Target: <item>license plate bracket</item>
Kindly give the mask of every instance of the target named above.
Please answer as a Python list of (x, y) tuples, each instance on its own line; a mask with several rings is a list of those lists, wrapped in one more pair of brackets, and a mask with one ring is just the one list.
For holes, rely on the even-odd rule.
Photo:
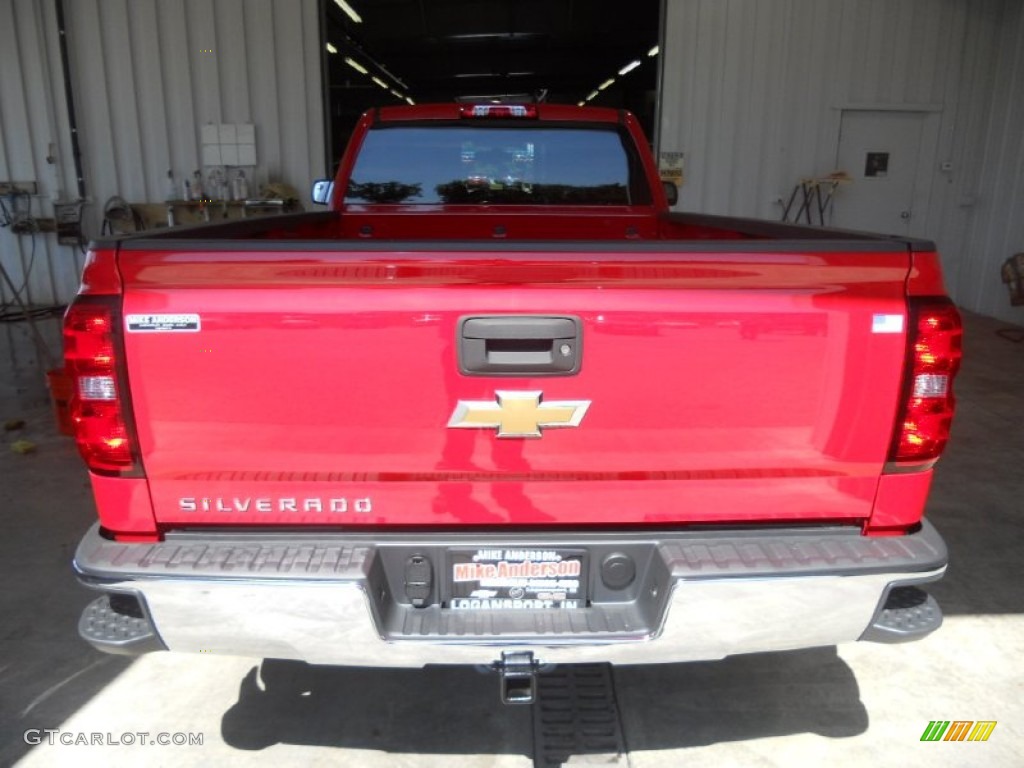
[(585, 549), (536, 546), (496, 546), (498, 547), (454, 548), (448, 551), (447, 565), (448, 569), (446, 607), (455, 610), (568, 610), (584, 608), (588, 605), (588, 553)]

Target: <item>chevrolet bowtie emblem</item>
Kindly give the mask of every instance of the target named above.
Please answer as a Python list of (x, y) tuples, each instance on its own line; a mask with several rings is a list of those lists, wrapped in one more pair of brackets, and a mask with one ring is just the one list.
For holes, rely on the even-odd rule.
[(496, 391), (496, 401), (458, 401), (447, 426), (451, 428), (496, 428), (498, 438), (511, 438), (542, 437), (541, 428), (577, 427), (591, 404), (590, 400), (542, 402), (542, 391)]

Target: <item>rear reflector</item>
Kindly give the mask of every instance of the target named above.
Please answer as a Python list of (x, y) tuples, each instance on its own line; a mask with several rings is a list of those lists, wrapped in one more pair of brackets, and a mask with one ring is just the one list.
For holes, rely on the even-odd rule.
[(78, 394), (81, 400), (116, 400), (116, 388), (113, 376), (79, 376), (77, 380), (78, 382)]
[(962, 330), (959, 314), (952, 302), (945, 298), (913, 299), (911, 305), (904, 395), (889, 457), (892, 462), (928, 462), (938, 458), (947, 443), (955, 405), (952, 384), (961, 362)]
[(536, 105), (463, 105), (460, 109), (460, 113), (463, 118), (537, 118), (537, 112)]
[(74, 382), (74, 392), (70, 406), (76, 441), (83, 457), (91, 470), (102, 472), (120, 472), (134, 468), (135, 464), (130, 437), (124, 416), (123, 399), (120, 395), (116, 362), (115, 315), (111, 302), (104, 299), (80, 299), (69, 307), (64, 320), (65, 369)]
[(924, 374), (919, 374), (914, 377), (914, 388), (912, 396), (916, 398), (929, 397), (943, 397), (947, 395), (949, 388), (949, 377), (946, 375)]

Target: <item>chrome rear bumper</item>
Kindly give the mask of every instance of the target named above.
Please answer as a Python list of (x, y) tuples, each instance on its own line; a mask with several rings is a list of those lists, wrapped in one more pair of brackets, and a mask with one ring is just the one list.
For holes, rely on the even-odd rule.
[[(138, 647), (304, 660), (316, 664), (411, 667), (433, 664), (489, 664), (504, 650), (530, 650), (542, 663), (601, 662), (636, 664), (715, 659), (734, 654), (813, 647), (863, 639), (891, 642), (922, 637), (942, 623), (936, 604), (893, 599), (905, 587), (940, 579), (946, 567), (946, 547), (927, 521), (918, 532), (904, 537), (868, 538), (842, 528), (638, 533), (532, 533), (528, 535), (403, 535), (235, 533), (183, 533), (156, 544), (118, 543), (104, 538), (95, 525), (80, 544), (73, 565), (83, 583), (107, 593), (135, 595), (155, 641), (135, 642)], [(582, 547), (598, 554), (613, 550), (635, 553), (640, 564), (633, 588), (616, 595), (595, 586), (590, 607), (560, 611), (452, 611), (437, 603), (415, 609), (396, 587), (392, 561), (416, 550), (443, 561), (448, 546), (525, 546)], [(83, 636), (105, 651), (103, 638), (83, 630)]]

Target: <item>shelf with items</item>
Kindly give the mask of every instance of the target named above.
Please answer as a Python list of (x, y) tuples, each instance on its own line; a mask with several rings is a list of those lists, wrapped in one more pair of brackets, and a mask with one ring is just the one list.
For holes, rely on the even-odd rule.
[(302, 207), (296, 199), (274, 198), (255, 198), (244, 200), (171, 200), (159, 203), (130, 203), (133, 221), (111, 221), (112, 234), (119, 235), (142, 231), (230, 220), (259, 217), (301, 211)]

